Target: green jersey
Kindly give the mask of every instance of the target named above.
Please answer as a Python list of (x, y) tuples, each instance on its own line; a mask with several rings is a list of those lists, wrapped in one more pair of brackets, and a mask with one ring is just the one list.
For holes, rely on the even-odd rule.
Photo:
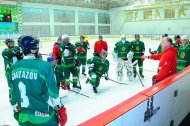
[(62, 66), (60, 65), (56, 65), (54, 69), (55, 74), (56, 78), (57, 86), (60, 87), (60, 83), (65, 81), (64, 74), (64, 70)]
[(113, 52), (118, 54), (118, 58), (125, 59), (127, 59), (127, 55), (128, 53), (131, 49), (131, 43), (128, 41), (122, 42), (121, 40), (119, 41), (115, 44), (114, 50), (115, 51)]
[(109, 62), (106, 58), (103, 62), (102, 60), (103, 59), (97, 56), (95, 56), (92, 58), (87, 60), (87, 64), (94, 64), (94, 68), (93, 71), (99, 75), (101, 78), (102, 75), (106, 73), (107, 74), (108, 74), (109, 66)]
[(58, 99), (58, 90), (54, 76), (54, 71), (52, 66), (47, 62), (37, 59), (33, 56), (27, 56), (27, 59), (24, 59), (19, 61), (13, 65), (12, 66), (8, 72), (8, 82), (10, 90), (10, 94), (11, 96), (10, 101), (12, 105), (17, 104), (21, 109), (19, 112), (19, 117), (18, 121), (23, 123), (27, 122), (27, 121), (32, 123), (33, 124), (38, 124), (48, 122), (55, 114), (55, 110), (51, 107), (49, 102), (50, 102), (54, 99)]
[(75, 46), (72, 44), (70, 46), (70, 50), (69, 48), (70, 52), (68, 56), (65, 56), (64, 52), (65, 50), (65, 43), (64, 43), (60, 45), (60, 49), (62, 54), (62, 64), (60, 64), (64, 67), (69, 68), (74, 66), (74, 59), (76, 56)]
[(163, 50), (161, 44), (162, 43), (160, 43), (157, 49), (158, 54), (159, 53), (163, 52)]
[(144, 55), (145, 49), (144, 43), (141, 41), (137, 41), (135, 40), (131, 42), (132, 48), (133, 53), (134, 51), (134, 56), (132, 57), (137, 58), (141, 58), (142, 55)]
[(4, 58), (5, 71), (6, 71), (15, 63), (19, 60), (21, 60), (19, 59), (23, 56), (22, 55), (20, 52), (20, 48), (18, 46), (14, 46), (12, 50), (8, 49), (9, 48), (4, 49), (2, 53), (2, 57)]
[(178, 58), (177, 56), (178, 64), (177, 69), (178, 71), (183, 69), (189, 65), (190, 65), (190, 44), (186, 45), (188, 46), (183, 46), (183, 45), (179, 47), (178, 52)]
[(75, 43), (75, 46), (76, 48), (80, 46), (80, 47), (84, 48), (86, 52), (82, 53), (84, 52), (77, 52), (77, 58), (80, 59), (86, 59), (87, 55), (87, 50), (88, 46), (87, 42), (81, 42), (79, 41)]
[(179, 49), (180, 46), (183, 46), (181, 44), (173, 43), (173, 46), (178, 49)]

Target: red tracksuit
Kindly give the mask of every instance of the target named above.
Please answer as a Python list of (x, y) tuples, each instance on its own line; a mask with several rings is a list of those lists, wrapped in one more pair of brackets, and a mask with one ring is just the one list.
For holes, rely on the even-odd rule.
[(59, 60), (58, 63), (59, 64), (61, 64), (61, 60), (62, 56), (60, 49), (60, 46), (59, 48), (60, 45), (57, 45), (53, 47), (53, 53), (52, 54), (54, 58)]
[(107, 42), (105, 41), (96, 41), (94, 47), (94, 51), (97, 51), (100, 56), (100, 52), (103, 50), (107, 51), (108, 49)]
[(177, 61), (177, 54), (178, 50), (174, 47), (172, 46), (166, 49), (161, 53), (153, 55), (150, 56), (150, 59), (156, 60), (160, 60), (158, 71), (158, 72), (156, 76), (156, 80), (159, 81), (160, 81), (176, 73)]

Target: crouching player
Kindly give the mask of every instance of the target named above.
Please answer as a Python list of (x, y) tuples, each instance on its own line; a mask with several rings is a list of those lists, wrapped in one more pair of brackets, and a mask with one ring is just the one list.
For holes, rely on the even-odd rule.
[(100, 57), (96, 56), (92, 57), (92, 58), (87, 60), (87, 65), (89, 70), (89, 74), (88, 72), (90, 78), (87, 79), (86, 83), (90, 82), (92, 85), (94, 93), (98, 93), (97, 88), (99, 85), (101, 76), (102, 78), (103, 73), (106, 80), (108, 80), (109, 79), (108, 74), (109, 66), (109, 62), (106, 58), (107, 56), (107, 52), (104, 50), (102, 50), (100, 54)]

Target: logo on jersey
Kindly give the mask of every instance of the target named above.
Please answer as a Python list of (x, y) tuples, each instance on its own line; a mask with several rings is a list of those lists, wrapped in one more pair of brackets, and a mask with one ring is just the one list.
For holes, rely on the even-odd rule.
[(35, 111), (35, 116), (45, 117), (49, 117), (49, 114), (44, 113), (37, 111)]
[(99, 71), (102, 71), (103, 67), (101, 65), (99, 68)]
[(180, 56), (183, 60), (185, 56), (185, 55), (184, 51), (183, 54), (182, 52)]
[(138, 45), (136, 48), (136, 51), (139, 51), (140, 49)]
[(122, 47), (122, 51), (125, 51), (126, 49), (126, 47)]

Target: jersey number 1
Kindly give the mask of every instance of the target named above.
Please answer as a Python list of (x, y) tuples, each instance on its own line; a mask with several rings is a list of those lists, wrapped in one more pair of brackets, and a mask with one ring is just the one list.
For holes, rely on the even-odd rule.
[(18, 84), (20, 92), (22, 101), (21, 102), (21, 107), (23, 107), (27, 108), (29, 105), (29, 100), (26, 94), (26, 88), (23, 82), (19, 82), (19, 86)]

